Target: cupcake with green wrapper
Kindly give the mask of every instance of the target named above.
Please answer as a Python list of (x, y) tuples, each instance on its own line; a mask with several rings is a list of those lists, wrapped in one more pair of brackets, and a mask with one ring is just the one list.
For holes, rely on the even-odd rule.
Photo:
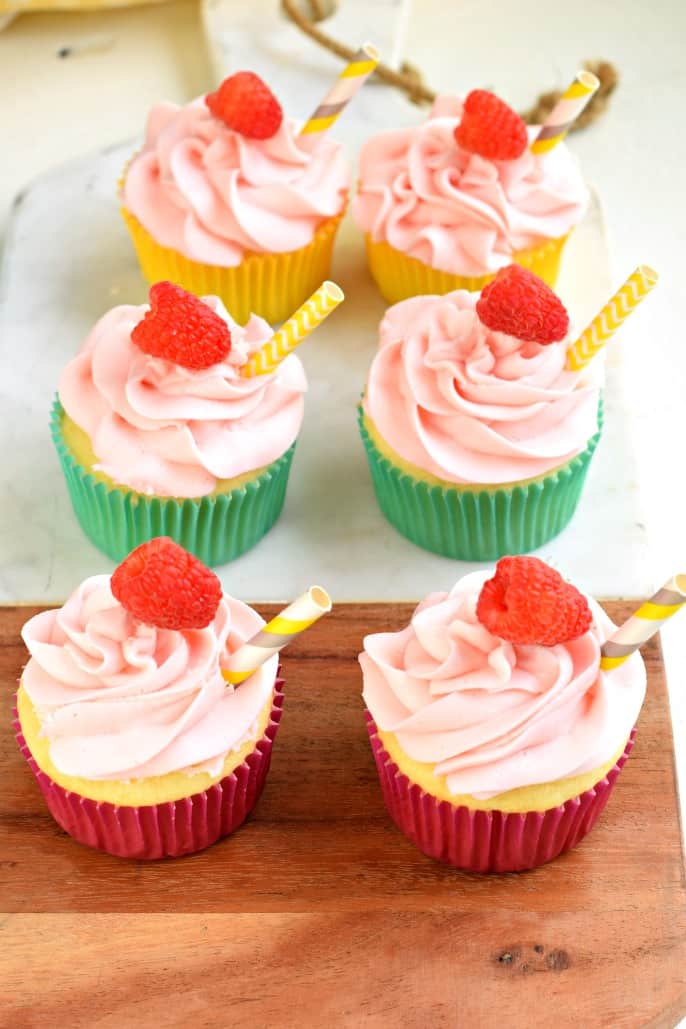
[(133, 547), (158, 535), (168, 535), (207, 564), (216, 565), (234, 559), (258, 542), (277, 520), (283, 505), (295, 443), (302, 423), (306, 380), (302, 362), (289, 351), (342, 299), (342, 292), (329, 283), (316, 292), (335, 296), (303, 327), (302, 308), (274, 335), (268, 323), (253, 314), (244, 326), (236, 324), (217, 297), (197, 298), (169, 282), (159, 282), (150, 289), (150, 306), (119, 305), (106, 313), (94, 327), (79, 352), (62, 373), (52, 414), (52, 433), (75, 512), (84, 533), (113, 560), (121, 560)]
[(502, 270), (480, 295), (461, 290), (446, 295), (409, 298), (390, 308), (381, 324), (379, 348), (370, 370), (358, 418), (377, 498), (383, 514), (396, 529), (421, 547), (460, 560), (485, 560), (534, 550), (559, 533), (573, 516), (602, 427), (601, 370), (598, 361), (573, 370), (568, 365), (569, 316), (557, 295), (530, 271), (513, 264)]

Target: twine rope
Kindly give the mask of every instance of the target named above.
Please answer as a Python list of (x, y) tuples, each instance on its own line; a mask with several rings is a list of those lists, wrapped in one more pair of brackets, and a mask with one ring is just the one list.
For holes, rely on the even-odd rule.
[[(318, 23), (326, 19), (335, 9), (336, 3), (331, 0), (308, 0), (310, 15), (305, 14), (298, 0), (281, 0), (282, 9), (291, 21), (304, 33), (325, 49), (349, 63), (355, 55), (355, 49), (344, 44), (320, 28)], [(617, 68), (608, 60), (584, 60), (583, 67), (597, 76), (600, 81), (600, 86), (580, 116), (569, 130), (575, 132), (590, 126), (604, 114), (611, 96), (618, 86), (619, 76)], [(410, 101), (418, 105), (433, 104), (437, 94), (427, 86), (419, 69), (408, 62), (404, 62), (398, 71), (380, 62), (374, 73), (380, 80), (404, 92)], [(530, 124), (542, 124), (561, 96), (561, 90), (542, 92), (531, 108), (520, 114), (523, 120)]]

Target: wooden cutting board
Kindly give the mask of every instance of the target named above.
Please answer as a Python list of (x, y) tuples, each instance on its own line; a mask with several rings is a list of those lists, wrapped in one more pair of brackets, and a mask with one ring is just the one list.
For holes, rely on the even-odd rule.
[[(10, 723), (13, 691), (26, 656), (18, 632), (34, 608), (4, 608), (0, 613), (0, 686), (4, 692), (0, 733), (0, 910), (4, 912), (0, 929), (0, 1025), (11, 1027), (292, 1027), (575, 1027), (673, 1026), (686, 1011), (686, 897), (670, 719), (660, 647), (655, 639), (644, 648), (650, 683), (634, 748), (601, 821), (577, 850), (534, 872), (496, 877), (461, 874), (424, 857), (394, 828), (383, 806), (364, 724), (358, 654), (364, 633), (402, 627), (410, 616), (411, 604), (344, 604), (293, 644), (285, 656), (286, 703), (266, 790), (250, 821), (238, 833), (197, 856), (158, 863), (125, 862), (79, 846), (56, 827), (14, 742)], [(615, 621), (622, 622), (635, 605), (608, 601), (606, 608)], [(259, 605), (267, 617), (276, 607)]]

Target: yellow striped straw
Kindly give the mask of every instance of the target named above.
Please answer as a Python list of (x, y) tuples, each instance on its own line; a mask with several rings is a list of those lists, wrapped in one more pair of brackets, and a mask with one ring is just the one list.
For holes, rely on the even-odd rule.
[(229, 684), (237, 685), (244, 681), (275, 654), (279, 652), (294, 638), (331, 610), (333, 604), (328, 594), (322, 587), (312, 586), (308, 591), (297, 599), (263, 627), (260, 631), (230, 656), (227, 667), (222, 669), (222, 675)]
[(373, 45), (366, 42), (355, 54), (334, 84), (332, 88), (301, 129), (300, 136), (314, 136), (327, 130), (333, 125), (349, 102), (377, 67), (380, 57), (379, 53)]
[(579, 116), (598, 88), (600, 83), (597, 77), (589, 71), (582, 70), (578, 72), (573, 81), (560, 98), (546, 120), (536, 138), (530, 145), (530, 151), (535, 154), (545, 153), (551, 150), (564, 139), (571, 126)]
[(627, 279), (622, 286), (610, 299), (578, 339), (567, 350), (567, 369), (575, 371), (583, 369), (609, 341), (620, 326), (654, 287), (658, 280), (658, 273), (648, 266), (642, 264)]
[(669, 618), (679, 611), (686, 602), (686, 574), (676, 574), (628, 619), (601, 648), (600, 668), (604, 671), (612, 670), (625, 662), (637, 649), (651, 638)]
[(243, 377), (253, 377), (271, 372), (320, 324), (325, 320), (344, 298), (344, 293), (338, 285), (330, 281), (325, 281), (305, 303), (288, 319), (267, 343), (251, 356), (241, 370)]

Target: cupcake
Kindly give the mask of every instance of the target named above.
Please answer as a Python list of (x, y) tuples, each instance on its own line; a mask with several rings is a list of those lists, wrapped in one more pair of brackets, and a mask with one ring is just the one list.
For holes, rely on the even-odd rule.
[(646, 670), (638, 651), (613, 672), (600, 671), (600, 647), (616, 628), (596, 602), (582, 594), (536, 557), (505, 557), (494, 571), (467, 574), (449, 593), (433, 593), (418, 605), (406, 629), (367, 636), (360, 657), (370, 738), (386, 805), (399, 829), (427, 855), (461, 869), (477, 872), (515, 872), (539, 866), (578, 844), (597, 821), (633, 744), (634, 728), (646, 690)]
[(271, 338), (272, 330), (264, 320), (253, 314), (244, 327), (235, 322), (217, 297), (198, 298), (167, 282), (160, 282), (150, 289), (150, 305), (114, 307), (100, 319), (61, 376), (52, 415), (52, 433), (76, 516), (85, 534), (107, 555), (118, 562), (136, 545), (157, 535), (168, 535), (211, 566), (232, 560), (257, 543), (278, 518), (283, 505), (295, 443), (302, 421), (306, 378), (300, 359), (291, 353), (270, 373), (247, 378), (240, 373), (247, 360)]
[(265, 624), (258, 614), (243, 603), (223, 594), (215, 575), (169, 539), (156, 539), (135, 550), (112, 575), (95, 575), (85, 580), (60, 609), (39, 613), (26, 623), (21, 633), (30, 655), (16, 696), (16, 735), (54, 818), (75, 840), (117, 856), (146, 859), (179, 856), (201, 850), (235, 830), (245, 819), (261, 795), (281, 714), (282, 696), (276, 655), (236, 688), (226, 683), (221, 670), (232, 655)]
[(241, 324), (254, 312), (272, 322), (284, 321), (328, 277), (334, 238), (346, 204), (350, 175), (340, 144), (322, 132), (314, 146), (298, 134), (303, 123), (284, 117), (279, 103), (258, 76), (242, 71), (225, 80), (217, 91), (181, 107), (166, 102), (153, 108), (148, 119), (144, 145), (128, 164), (120, 188), (121, 211), (132, 237), (144, 275), (150, 283), (166, 278), (197, 294), (217, 294)]
[(378, 503), (387, 520), (403, 535), (427, 550), (460, 560), (490, 560), (506, 554), (527, 552), (542, 545), (560, 532), (573, 516), (600, 433), (600, 367), (596, 361), (578, 372), (566, 369), (568, 315), (556, 295), (529, 271), (512, 264), (478, 295), (461, 289), (443, 296), (413, 297), (389, 308), (381, 324), (379, 347), (371, 366), (358, 418)]
[(463, 101), (449, 96), (439, 97), (425, 123), (406, 129), (384, 132), (368, 140), (359, 157), (359, 189), (352, 206), (355, 220), (365, 235), (370, 270), (384, 298), (392, 304), (414, 295), (447, 293), (459, 288), (479, 291), (500, 269), (514, 262), (529, 268), (552, 287), (557, 279), (562, 250), (568, 235), (584, 216), (590, 197), (576, 162), (563, 142), (545, 154), (533, 154), (528, 147), (540, 128), (528, 128), (515, 112), (492, 94), (477, 89)]

